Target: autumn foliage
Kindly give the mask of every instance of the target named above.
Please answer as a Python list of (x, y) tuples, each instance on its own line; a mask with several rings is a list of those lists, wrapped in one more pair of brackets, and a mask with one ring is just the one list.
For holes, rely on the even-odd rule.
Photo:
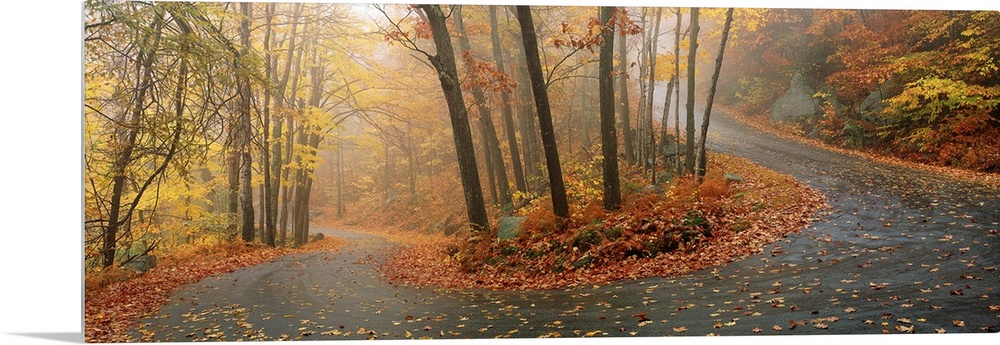
[[(600, 205), (599, 192), (588, 194), (574, 188), (578, 174), (569, 175), (567, 179), (571, 197), (580, 198), (568, 219), (556, 218), (543, 198), (520, 212), (526, 219), (518, 236), (510, 240), (491, 238), (461, 238), (446, 244), (439, 242), (417, 244), (400, 252), (383, 267), (383, 274), (393, 281), (450, 288), (544, 289), (650, 276), (673, 276), (729, 262), (760, 251), (763, 246), (800, 229), (824, 203), (822, 196), (787, 177), (759, 167), (745, 168), (751, 164), (741, 159), (726, 156), (711, 160), (707, 180), (699, 186), (686, 179), (678, 179), (666, 186), (663, 193), (638, 187), (642, 176), (634, 171), (623, 178), (626, 188), (625, 201), (620, 211), (606, 212)], [(738, 171), (743, 181), (727, 181), (724, 171)]]
[(798, 133), (838, 146), (897, 157), (911, 161), (991, 173), (1000, 172), (1000, 146), (995, 145), (1000, 129), (1000, 74), (997, 62), (1000, 57), (1000, 14), (994, 11), (917, 11), (772, 9), (760, 12), (745, 10), (743, 23), (734, 42), (734, 65), (723, 78), (726, 92), (722, 100), (748, 114), (766, 116), (771, 105), (787, 88), (792, 75), (800, 73), (816, 93), (814, 100), (824, 111), (816, 118), (796, 123)]

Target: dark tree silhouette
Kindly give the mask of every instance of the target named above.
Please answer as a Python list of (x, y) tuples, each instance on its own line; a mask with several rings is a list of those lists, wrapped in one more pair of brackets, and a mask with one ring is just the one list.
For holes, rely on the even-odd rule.
[(556, 215), (562, 217), (568, 217), (569, 213), (565, 187), (562, 175), (551, 115), (548, 96), (540, 62), (536, 35), (530, 9), (526, 6), (517, 6), (516, 15), (520, 26), (527, 67), (536, 106), (551, 191), (553, 210)]
[(599, 66), (598, 70), (601, 137), (603, 161), (602, 165), (603, 181), (603, 198), (604, 208), (608, 210), (614, 210), (620, 207), (621, 200), (618, 168), (617, 139), (614, 118), (615, 113), (614, 104), (614, 90), (612, 69), (613, 59), (614, 27), (609, 23), (615, 7), (600, 7), (600, 20), (605, 26), (602, 32), (603, 41), (599, 53)]

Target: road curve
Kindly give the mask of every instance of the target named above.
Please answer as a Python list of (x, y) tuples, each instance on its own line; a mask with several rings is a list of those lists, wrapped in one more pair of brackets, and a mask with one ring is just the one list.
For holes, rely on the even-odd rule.
[(764, 134), (715, 113), (710, 132), (710, 149), (746, 157), (764, 166), (788, 174), (826, 195), (832, 208), (804, 230), (765, 248), (765, 252), (728, 265), (673, 278), (653, 278), (549, 291), (503, 292), (474, 290), (452, 291), (394, 285), (381, 279), (377, 268), (396, 247), (379, 237), (334, 229), (317, 230), (349, 241), (348, 246), (336, 252), (289, 255), (264, 264), (209, 278), (179, 290), (157, 315), (142, 321), (134, 335), (150, 341), (321, 339), (362, 339), (614, 336), (830, 334), (998, 332), (1000, 300), (1000, 187), (967, 182), (922, 171), (871, 162), (859, 157), (832, 152)]

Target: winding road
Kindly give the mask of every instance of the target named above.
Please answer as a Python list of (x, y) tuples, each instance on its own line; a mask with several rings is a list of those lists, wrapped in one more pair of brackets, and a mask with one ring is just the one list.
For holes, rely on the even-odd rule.
[(616, 336), (830, 334), (1000, 332), (1000, 188), (901, 167), (885, 165), (773, 137), (742, 125), (716, 112), (710, 131), (710, 149), (745, 157), (767, 167), (790, 175), (825, 194), (832, 208), (804, 230), (765, 248), (764, 252), (727, 265), (674, 278), (650, 278), (560, 290), (512, 292), (471, 290), (453, 291), (393, 285), (381, 279), (377, 269), (396, 247), (381, 237), (334, 229), (314, 230), (346, 239), (350, 244), (336, 252), (289, 255), (275, 261), (210, 278), (183, 288), (153, 317), (141, 321), (134, 336), (149, 341), (324, 339), (362, 339)]

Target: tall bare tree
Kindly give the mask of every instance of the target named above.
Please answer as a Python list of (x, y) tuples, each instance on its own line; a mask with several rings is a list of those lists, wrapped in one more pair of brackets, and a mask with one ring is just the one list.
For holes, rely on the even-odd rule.
[[(495, 179), (500, 205), (512, 204), (512, 198), (503, 158), (500, 149), (495, 127), (483, 88), (479, 85), (473, 84), (468, 88), (473, 95), (479, 115), (482, 137), (487, 165)], [(462, 56), (468, 59), (474, 59), (474, 53), (465, 29), (462, 13), (462, 6), (458, 6), (452, 13), (455, 31), (457, 35)], [(473, 73), (471, 63), (466, 65), (466, 73)]]
[[(241, 228), (242, 239), (247, 242), (253, 241), (255, 233), (254, 223), (253, 192), (251, 186), (251, 167), (252, 163), (251, 146), (251, 98), (250, 71), (239, 71), (247, 67), (241, 64), (241, 68), (236, 70), (242, 75), (237, 77), (239, 94), (237, 131), (239, 132), (239, 140), (236, 144), (240, 154), (240, 192), (241, 214), (242, 223)], [(250, 44), (250, 19), (252, 15), (252, 3), (242, 2), (240, 6), (241, 15), (240, 24), (241, 61), (245, 61), (249, 58)]]
[(469, 221), (475, 231), (483, 231), (489, 229), (488, 221), (479, 180), (479, 174), (476, 166), (471, 133), (456, 66), (453, 49), (444, 14), (439, 5), (418, 5), (417, 7), (425, 13), (436, 49), (436, 55), (424, 54), (438, 73), (440, 83), (445, 96), (449, 111), (455, 145)]
[(722, 33), (720, 47), (715, 63), (710, 89), (707, 98), (706, 107), (701, 127), (698, 151), (696, 176), (700, 182), (705, 175), (706, 163), (706, 140), (709, 127), (712, 108), (716, 91), (717, 84), (723, 61), (726, 46), (733, 18), (734, 8), (729, 8), (726, 13), (726, 18)]
[(655, 147), (655, 132), (653, 128), (653, 106), (655, 83), (656, 60), (662, 8), (657, 8), (655, 14), (654, 24), (650, 40), (650, 45), (648, 51), (648, 79), (647, 114), (646, 118), (647, 122), (648, 141), (646, 141), (646, 147), (644, 150), (646, 157), (644, 161), (645, 166), (649, 166), (651, 171), (650, 176), (651, 184), (655, 184), (655, 161), (657, 157)]
[(681, 154), (680, 131), (680, 124), (679, 120), (680, 116), (680, 85), (679, 87), (680, 69), (680, 49), (681, 33), (680, 31), (682, 19), (682, 8), (676, 7), (676, 18), (674, 48), (674, 77), (675, 88), (674, 90), (676, 99), (675, 106), (675, 172), (678, 176), (682, 173)]
[[(627, 53), (625, 28), (623, 28), (624, 20), (619, 20), (617, 25), (619, 32), (619, 36), (617, 41), (619, 62), (617, 72), (618, 82), (618, 86), (620, 97), (617, 103), (619, 116), (619, 123), (622, 130), (623, 144), (625, 159), (630, 163), (634, 163), (636, 159), (633, 140), (630, 115), (630, 107), (627, 82), (628, 78), (627, 67)], [(620, 9), (619, 16), (628, 16), (623, 7), (618, 9)]]
[[(525, 179), (516, 137), (515, 127), (511, 105), (510, 96), (507, 92), (501, 92), (502, 115), (508, 147), (510, 151), (512, 167), (517, 190), (524, 192), (527, 191)], [(500, 36), (498, 28), (497, 11), (497, 6), (488, 6), (489, 16), (491, 31), (491, 39), (493, 55), (497, 71), (501, 73), (506, 73), (503, 58)]]
[(687, 85), (686, 89), (687, 95), (686, 103), (687, 117), (686, 128), (685, 169), (687, 173), (693, 174), (695, 167), (695, 74), (696, 56), (698, 45), (698, 41), (699, 25), (698, 21), (699, 13), (699, 8), (692, 8), (690, 16), (690, 35), (687, 72)]
[(554, 214), (561, 217), (569, 217), (568, 202), (560, 164), (546, 86), (542, 71), (536, 34), (530, 8), (526, 6), (516, 6), (516, 15), (520, 26), (527, 67), (535, 102), (548, 174)]
[(603, 40), (599, 52), (598, 78), (599, 82), (599, 96), (602, 154), (603, 198), (604, 208), (608, 210), (615, 210), (619, 208), (621, 202), (618, 167), (617, 140), (614, 115), (614, 92), (612, 68), (613, 62), (613, 49), (615, 30), (611, 23), (612, 14), (616, 8), (613, 7), (600, 7), (600, 21), (604, 25), (602, 35)]

